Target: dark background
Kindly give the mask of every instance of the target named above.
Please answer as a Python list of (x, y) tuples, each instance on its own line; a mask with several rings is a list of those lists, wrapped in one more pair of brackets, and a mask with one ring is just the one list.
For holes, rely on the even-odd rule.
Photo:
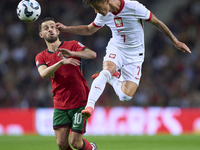
[[(172, 42), (162, 33), (155, 29), (148, 38), (145, 38), (146, 42), (145, 62), (143, 64), (141, 81), (138, 89), (130, 102), (120, 102), (111, 86), (107, 85), (105, 90), (95, 106), (103, 106), (107, 107), (116, 106), (163, 106), (196, 107), (200, 107), (200, 60), (199, 43), (200, 39), (199, 34), (200, 27), (199, 23), (200, 17), (200, 4), (199, 0), (189, 0), (186, 4), (182, 5), (182, 1), (180, 0), (180, 5), (173, 12), (165, 23), (179, 40), (185, 43), (191, 49), (192, 54), (182, 52), (175, 49)], [(51, 89), (51, 84), (49, 79), (42, 79), (39, 75), (34, 60), (36, 55), (47, 47), (43, 39), (38, 36), (38, 22), (45, 17), (53, 17), (58, 21), (68, 25), (90, 24), (94, 19), (96, 15), (92, 8), (84, 8), (81, 0), (38, 0), (41, 6), (41, 15), (38, 20), (33, 23), (25, 23), (19, 20), (16, 14), (16, 10), (19, 0), (4, 0), (0, 2), (0, 92), (0, 107), (19, 107), (23, 108), (36, 107), (53, 107), (53, 103)], [(91, 36), (82, 36), (65, 33), (61, 33), (60, 40), (78, 40), (91, 49), (97, 52), (98, 57), (94, 60), (84, 60), (83, 65), (84, 77), (87, 79), (89, 88), (92, 82), (91, 75), (102, 70), (102, 61), (105, 54), (105, 48), (111, 36), (110, 28), (104, 27)], [(156, 15), (160, 14), (153, 11), (162, 13), (162, 10), (157, 10), (152, 9), (160, 0), (138, 0)], [(145, 33), (148, 34), (153, 27), (146, 26)], [(165, 18), (159, 18), (161, 21)]]

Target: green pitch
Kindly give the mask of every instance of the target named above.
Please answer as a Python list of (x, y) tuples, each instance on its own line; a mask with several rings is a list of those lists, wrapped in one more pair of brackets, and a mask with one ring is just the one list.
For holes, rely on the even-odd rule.
[[(85, 138), (90, 142), (94, 142), (98, 145), (98, 150), (200, 150), (200, 135), (183, 135), (179, 136), (161, 135), (157, 135), (155, 136), (87, 136), (83, 137)], [(51, 136), (52, 137), (40, 136), (0, 136), (0, 150), (58, 150), (55, 137)]]

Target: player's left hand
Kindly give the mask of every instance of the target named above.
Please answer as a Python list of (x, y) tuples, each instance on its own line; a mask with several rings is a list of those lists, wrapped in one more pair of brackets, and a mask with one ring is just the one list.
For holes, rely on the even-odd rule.
[(58, 48), (56, 51), (60, 52), (58, 54), (58, 56), (67, 58), (68, 57), (73, 56), (73, 51), (68, 50), (63, 48)]
[(55, 28), (62, 32), (64, 32), (66, 28), (66, 26), (59, 22), (58, 22), (55, 24)]
[(190, 49), (189, 49), (185, 43), (179, 41), (174, 44), (177, 49), (182, 51), (185, 52), (191, 53)]

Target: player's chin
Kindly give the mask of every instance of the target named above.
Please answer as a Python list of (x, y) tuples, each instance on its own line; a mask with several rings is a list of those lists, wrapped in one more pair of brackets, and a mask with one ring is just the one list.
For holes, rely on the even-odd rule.
[(54, 43), (57, 39), (57, 37), (49, 37), (45, 39), (47, 40), (46, 41), (50, 43)]
[(108, 14), (104, 12), (99, 12), (101, 15), (106, 16)]

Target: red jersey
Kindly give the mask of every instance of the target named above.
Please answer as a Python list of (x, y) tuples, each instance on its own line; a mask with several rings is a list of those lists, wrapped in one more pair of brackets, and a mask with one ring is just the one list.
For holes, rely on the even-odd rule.
[[(87, 102), (87, 98), (89, 93), (89, 89), (87, 85), (87, 83), (82, 74), (80, 66), (76, 66), (69, 64), (67, 65), (61, 65), (50, 78), (52, 86), (53, 99), (54, 103), (54, 108), (59, 109), (72, 109), (80, 107), (85, 106)], [(35, 59), (36, 65), (38, 67), (41, 65), (45, 65), (48, 67), (56, 63), (62, 59), (61, 57), (57, 56), (59, 52), (51, 52), (47, 49), (38, 54)], [(62, 42), (59, 48), (63, 48), (67, 49), (71, 51), (81, 51), (85, 49), (86, 47), (79, 42), (72, 40), (74, 41), (66, 41)], [(72, 58), (79, 59), (81, 58), (75, 57)]]

